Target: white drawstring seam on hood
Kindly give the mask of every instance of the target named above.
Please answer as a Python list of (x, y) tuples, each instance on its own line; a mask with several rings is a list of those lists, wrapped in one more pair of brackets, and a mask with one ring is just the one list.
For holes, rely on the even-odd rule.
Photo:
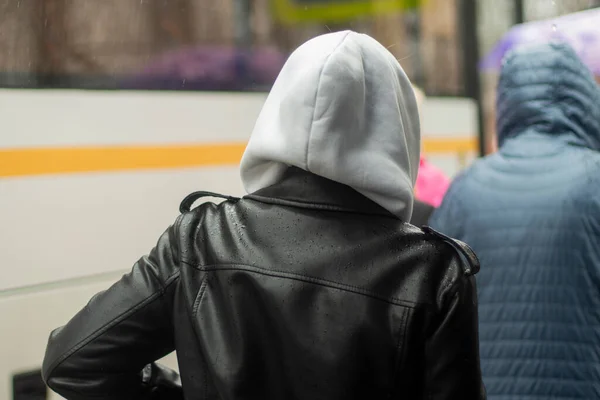
[(277, 183), (288, 167), (293, 166), (351, 187), (405, 221), (410, 221), (413, 205), (413, 189), (418, 171), (420, 151), (420, 126), (416, 100), (411, 83), (397, 60), (385, 47), (369, 36), (348, 31), (322, 35), (308, 41), (292, 53), (280, 73), (262, 109), (241, 162), (241, 177), (246, 190), (250, 193)]

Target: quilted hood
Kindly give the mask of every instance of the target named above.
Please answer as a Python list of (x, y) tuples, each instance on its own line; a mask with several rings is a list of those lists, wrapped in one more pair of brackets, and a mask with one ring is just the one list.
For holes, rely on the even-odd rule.
[(590, 70), (585, 66), (571, 47), (563, 43), (553, 43), (520, 48), (507, 55), (503, 62), (497, 95), (497, 130), (499, 147), (509, 138), (533, 131), (539, 134), (556, 136), (569, 143), (590, 148), (596, 150), (600, 150), (600, 90)]

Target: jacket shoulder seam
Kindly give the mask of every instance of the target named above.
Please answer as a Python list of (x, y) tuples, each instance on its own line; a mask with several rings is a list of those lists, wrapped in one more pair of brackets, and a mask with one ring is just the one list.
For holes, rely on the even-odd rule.
[(465, 243), (459, 240), (450, 237), (439, 232), (428, 226), (422, 228), (424, 232), (435, 236), (452, 247), (454, 251), (458, 254), (461, 260), (461, 265), (463, 272), (466, 276), (471, 276), (477, 274), (480, 269), (480, 262), (474, 251)]

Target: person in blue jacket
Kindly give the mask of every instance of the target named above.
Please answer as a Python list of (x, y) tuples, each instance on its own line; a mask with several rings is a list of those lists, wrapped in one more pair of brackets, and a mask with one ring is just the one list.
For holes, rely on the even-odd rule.
[(481, 259), (481, 270), (478, 276), (481, 365), (488, 396), (490, 400), (600, 399), (600, 90), (591, 73), (567, 44), (553, 43), (515, 50), (504, 59), (497, 91), (497, 133), (499, 151), (476, 162), (453, 182), (442, 204), (431, 217), (430, 225), (450, 236), (468, 243)]

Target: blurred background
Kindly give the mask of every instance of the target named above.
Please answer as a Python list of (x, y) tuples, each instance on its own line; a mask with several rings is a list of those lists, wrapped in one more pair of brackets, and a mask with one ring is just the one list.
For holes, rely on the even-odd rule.
[[(424, 154), (450, 178), (479, 156), (494, 151), (494, 93), (501, 56), (513, 46), (556, 36), (571, 42), (593, 70), (600, 77), (600, 0), (0, 0), (0, 277), (0, 399), (26, 399), (51, 398), (40, 385), (38, 373), (49, 330), (66, 322), (94, 293), (108, 286), (153, 246), (159, 235), (176, 218), (179, 201), (192, 190), (210, 190), (235, 195), (244, 194), (236, 168), (265, 96), (290, 52), (307, 39), (331, 31), (350, 29), (374, 36), (396, 56), (411, 79), (427, 95), (421, 111)], [(165, 361), (175, 367), (174, 354)]]

